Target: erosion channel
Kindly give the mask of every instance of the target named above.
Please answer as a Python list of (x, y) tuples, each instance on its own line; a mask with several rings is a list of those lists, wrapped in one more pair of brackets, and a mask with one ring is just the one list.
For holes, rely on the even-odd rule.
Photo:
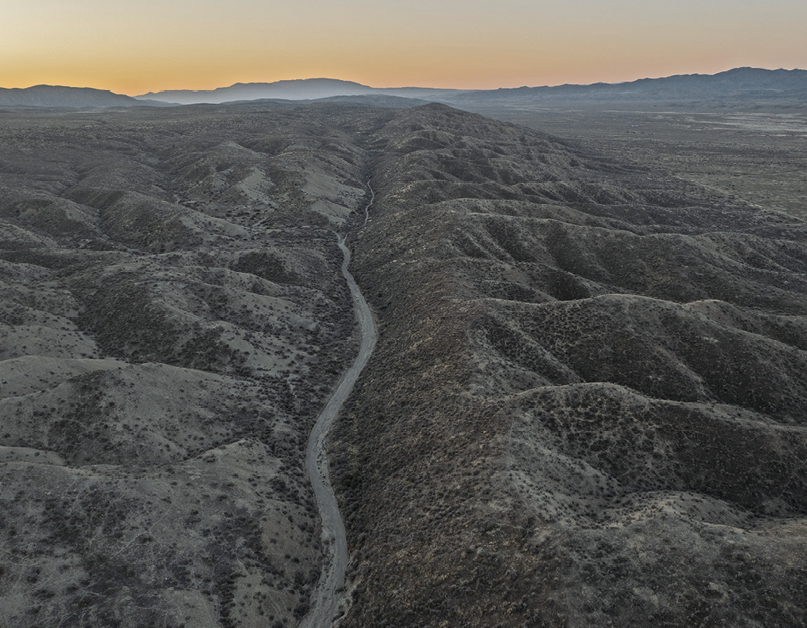
[[(360, 328), (361, 342), (359, 353), (350, 368), (345, 371), (335, 391), (317, 420), (308, 440), (305, 465), (312, 484), (322, 524), (322, 536), (324, 551), (322, 573), (312, 598), (311, 609), (301, 623), (301, 628), (318, 628), (331, 625), (337, 610), (338, 595), (343, 588), (348, 558), (347, 543), (344, 525), (331, 484), (325, 447), (325, 440), (332, 425), (374, 349), (377, 337), (376, 329), (370, 309), (348, 268), (350, 261), (350, 251), (346, 245), (344, 236), (337, 236), (339, 245), (344, 255), (341, 271), (348, 284), (354, 305), (354, 311)], [(364, 210), (369, 210), (374, 195), (371, 188), (371, 201)]]

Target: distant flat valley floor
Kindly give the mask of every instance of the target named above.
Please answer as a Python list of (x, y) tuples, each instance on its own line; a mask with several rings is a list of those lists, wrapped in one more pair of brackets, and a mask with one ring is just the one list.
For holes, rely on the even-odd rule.
[(729, 110), (703, 106), (687, 107), (649, 103), (634, 106), (606, 103), (600, 106), (573, 104), (566, 108), (505, 109), (501, 108), (476, 109), (479, 113), (571, 140), (590, 150), (649, 167), (661, 166), (681, 178), (728, 194), (759, 206), (785, 212), (803, 219), (807, 217), (807, 107), (763, 107), (750, 111)]

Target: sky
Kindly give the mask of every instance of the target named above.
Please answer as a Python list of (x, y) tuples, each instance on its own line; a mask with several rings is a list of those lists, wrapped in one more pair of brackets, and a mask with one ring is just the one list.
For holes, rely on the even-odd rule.
[(692, 73), (711, 74), (736, 67), (807, 69), (807, 2), (799, 0), (333, 0), (0, 0), (0, 87), (25, 87), (40, 84), (92, 87), (129, 95), (172, 89), (211, 89), (241, 82), (270, 82), (279, 80), (324, 77), (355, 81), (376, 87), (416, 86), (476, 89), (622, 81)]

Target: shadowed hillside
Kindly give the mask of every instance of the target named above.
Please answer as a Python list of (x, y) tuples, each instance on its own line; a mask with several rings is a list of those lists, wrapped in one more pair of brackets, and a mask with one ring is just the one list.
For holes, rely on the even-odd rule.
[(661, 170), (620, 164), (573, 150), (551, 138), (437, 105), (403, 112), (379, 133), (385, 147), (376, 164), (376, 211), (355, 244), (355, 276), (378, 311), (382, 332), (378, 347), (338, 430), (334, 454), (354, 549), (354, 606), (344, 625), (446, 626), (761, 625), (798, 625), (805, 620), (805, 537), (807, 376), (807, 224), (783, 214), (752, 207), (679, 180)]

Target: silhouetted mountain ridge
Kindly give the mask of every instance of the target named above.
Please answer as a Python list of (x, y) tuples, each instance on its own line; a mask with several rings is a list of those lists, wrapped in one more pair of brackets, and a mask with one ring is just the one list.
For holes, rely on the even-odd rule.
[(502, 101), (590, 99), (595, 100), (653, 100), (657, 99), (696, 100), (720, 98), (807, 98), (807, 71), (798, 69), (790, 70), (780, 69), (776, 70), (742, 67), (711, 75), (699, 74), (677, 75), (655, 79), (647, 78), (625, 83), (598, 83), (587, 85), (568, 84), (559, 86), (525, 87), (509, 89), (483, 90), (468, 92), (456, 97), (452, 103), (460, 106), (467, 101)]
[[(742, 101), (787, 99), (807, 100), (807, 70), (772, 70), (742, 67), (712, 75), (696, 74), (640, 79), (632, 82), (509, 88), (490, 90), (466, 90), (412, 87), (390, 88), (375, 88), (355, 82), (326, 78), (286, 80), (269, 83), (241, 83), (211, 90), (169, 90), (132, 97), (116, 94), (108, 90), (41, 85), (24, 89), (0, 89), (0, 107), (52, 107), (95, 108), (150, 105), (163, 106), (174, 104), (214, 104), (271, 99), (295, 101), (308, 101), (348, 97), (387, 98), (370, 104), (405, 107), (428, 102), (437, 102), (465, 109), (495, 105), (522, 105), (536, 102), (637, 101), (699, 101), (729, 99)], [(401, 99), (398, 104), (387, 97)]]
[(138, 99), (152, 99), (181, 104), (219, 103), (261, 99), (310, 100), (348, 96), (375, 96), (382, 95), (444, 103), (462, 108), (498, 102), (523, 103), (538, 100), (560, 101), (571, 100), (708, 100), (726, 98), (738, 99), (807, 98), (807, 70), (772, 70), (742, 67), (712, 75), (700, 74), (677, 75), (661, 78), (646, 78), (624, 83), (598, 83), (586, 85), (567, 84), (558, 86), (503, 88), (492, 90), (467, 90), (412, 87), (392, 88), (375, 88), (355, 82), (321, 78), (263, 83), (237, 83), (229, 87), (207, 90), (174, 90), (142, 95)]
[(352, 96), (373, 93), (373, 88), (355, 82), (324, 78), (308, 79), (286, 80), (269, 83), (237, 83), (228, 87), (218, 88), (211, 90), (168, 90), (155, 93), (151, 92), (135, 98), (142, 99), (151, 99), (180, 104), (189, 104), (208, 103), (217, 104), (234, 101), (264, 99), (307, 100), (339, 96)]
[(81, 88), (62, 86), (39, 85), (27, 88), (0, 88), (0, 106), (9, 107), (46, 107), (69, 108), (92, 108), (125, 107), (151, 105), (164, 106), (166, 103), (140, 100), (127, 96), (114, 93), (110, 91), (91, 88)]

